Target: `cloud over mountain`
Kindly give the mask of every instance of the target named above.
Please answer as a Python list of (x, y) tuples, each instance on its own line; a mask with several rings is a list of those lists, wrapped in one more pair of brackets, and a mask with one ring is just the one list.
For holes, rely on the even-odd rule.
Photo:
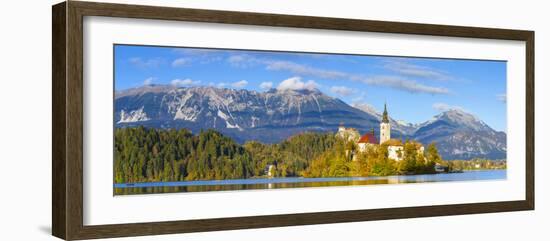
[[(296, 75), (307, 76), (325, 79), (338, 80), (344, 80), (365, 83), (363, 84), (388, 87), (413, 93), (442, 94), (447, 94), (451, 92), (448, 89), (443, 87), (433, 86), (423, 84), (417, 81), (396, 75), (366, 75), (347, 72), (328, 69), (318, 68), (286, 60), (276, 60), (264, 58), (258, 58), (253, 56), (242, 54), (229, 56), (228, 61), (234, 66), (238, 66), (240, 67), (254, 65), (264, 65), (267, 70), (278, 71), (286, 71)], [(421, 72), (417, 71), (417, 75)], [(413, 72), (411, 69), (409, 72)]]
[(249, 82), (245, 80), (242, 80), (235, 82), (231, 84), (232, 87), (237, 88), (241, 88), (245, 87), (248, 83)]
[(318, 85), (315, 81), (311, 80), (304, 82), (301, 79), (301, 77), (291, 77), (291, 78), (284, 80), (278, 85), (277, 89), (280, 90), (301, 90), (305, 89), (308, 90), (312, 90), (318, 87)]
[(455, 105), (450, 105), (445, 103), (437, 102), (439, 103), (434, 103), (432, 106), (432, 108), (438, 111), (459, 110), (464, 111), (466, 111), (463, 107)]
[(262, 82), (259, 87), (264, 90), (267, 90), (272, 88), (273, 86), (273, 82)]
[(202, 81), (197, 81), (187, 78), (185, 79), (175, 79), (171, 81), (171, 84), (175, 86), (190, 86), (195, 85), (200, 83)]
[(149, 85), (153, 83), (154, 79), (153, 77), (150, 77), (148, 78), (143, 81), (143, 85)]

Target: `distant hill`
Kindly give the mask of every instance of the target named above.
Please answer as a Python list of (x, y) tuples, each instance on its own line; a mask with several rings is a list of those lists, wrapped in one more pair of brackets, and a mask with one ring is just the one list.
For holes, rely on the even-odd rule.
[(440, 153), (447, 159), (469, 159), (477, 157), (492, 159), (506, 159), (506, 133), (494, 130), (482, 121), (473, 115), (460, 110), (449, 110), (436, 116), (431, 120), (419, 125), (414, 134), (414, 138), (422, 143), (427, 143), (436, 142)]
[[(377, 136), (379, 131), (380, 115), (374, 109), (363, 106), (352, 107), (339, 99), (328, 96), (316, 89), (292, 90), (280, 90), (274, 89), (264, 92), (211, 87), (178, 87), (166, 85), (149, 85), (115, 92), (115, 116), (114, 120), (116, 127), (137, 126), (142, 125), (147, 127), (164, 128), (186, 128), (196, 133), (202, 129), (216, 129), (240, 143), (251, 140), (255, 140), (266, 143), (276, 143), (286, 139), (295, 134), (307, 131), (320, 132), (336, 131), (341, 122), (347, 127), (353, 127), (364, 133), (374, 128)], [(477, 157), (496, 159), (506, 158), (506, 133), (495, 131), (472, 115), (458, 110), (453, 110), (442, 113), (431, 120), (419, 125), (410, 124), (403, 121), (391, 120), (393, 137), (413, 138), (425, 144), (435, 141), (444, 159), (457, 159)]]

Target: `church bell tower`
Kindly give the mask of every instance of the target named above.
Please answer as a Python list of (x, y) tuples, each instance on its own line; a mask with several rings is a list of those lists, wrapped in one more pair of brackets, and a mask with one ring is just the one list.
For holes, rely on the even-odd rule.
[(381, 144), (387, 141), (391, 138), (390, 135), (390, 131), (391, 127), (389, 121), (388, 114), (386, 106), (386, 102), (384, 105), (384, 110), (382, 120), (380, 124), (380, 144)]

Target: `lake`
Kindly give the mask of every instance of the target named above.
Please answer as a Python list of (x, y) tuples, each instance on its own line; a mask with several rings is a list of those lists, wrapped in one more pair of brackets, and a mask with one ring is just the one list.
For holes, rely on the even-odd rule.
[(415, 175), (388, 176), (378, 177), (346, 177), (324, 178), (306, 178), (298, 177), (276, 178), (261, 178), (239, 179), (190, 181), (167, 182), (127, 183), (114, 185), (116, 195), (142, 194), (161, 193), (186, 192), (220, 191), (241, 190), (264, 189), (292, 188), (313, 187), (341, 186), (358, 185), (391, 184), (440, 182), (461, 181), (492, 180), (502, 180), (506, 179), (506, 170), (483, 170), (479, 171), (466, 171), (462, 173), (450, 173)]

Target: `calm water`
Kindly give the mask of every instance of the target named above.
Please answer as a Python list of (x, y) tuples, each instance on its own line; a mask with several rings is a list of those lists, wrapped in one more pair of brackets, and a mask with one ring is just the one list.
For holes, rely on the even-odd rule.
[(384, 184), (415, 183), (437, 182), (458, 181), (493, 180), (506, 179), (506, 170), (486, 170), (482, 171), (466, 171), (461, 173), (414, 175), (375, 177), (353, 177), (331, 178), (303, 178), (299, 177), (283, 178), (262, 178), (242, 179), (220, 180), (189, 181), (175, 182), (156, 182), (115, 184), (115, 195), (141, 194), (158, 193), (187, 192), (219, 191), (236, 190), (266, 189), (285, 188), (314, 187), (361, 185)]

